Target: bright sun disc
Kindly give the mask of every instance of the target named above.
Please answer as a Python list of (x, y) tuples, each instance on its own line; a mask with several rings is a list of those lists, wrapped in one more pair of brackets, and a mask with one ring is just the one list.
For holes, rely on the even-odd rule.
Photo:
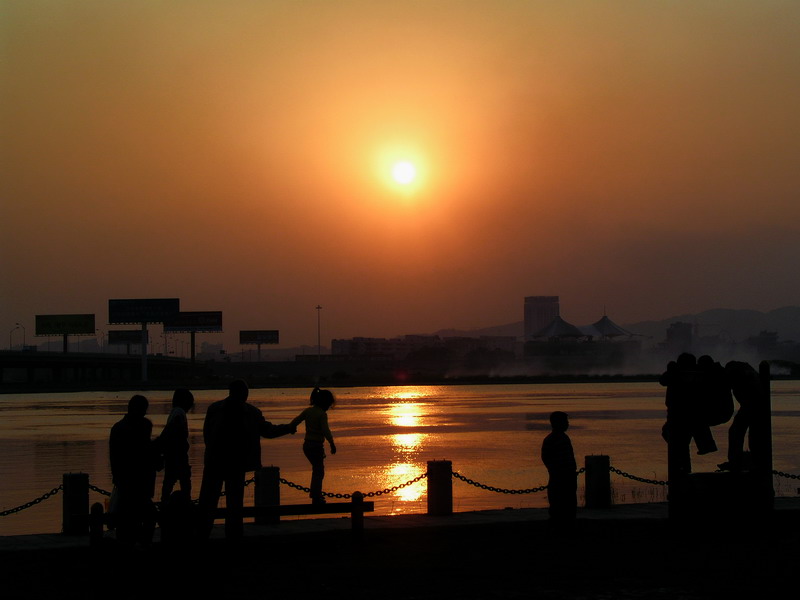
[(402, 185), (410, 184), (416, 178), (416, 169), (413, 164), (407, 161), (402, 161), (395, 164), (392, 169), (392, 178), (398, 183)]

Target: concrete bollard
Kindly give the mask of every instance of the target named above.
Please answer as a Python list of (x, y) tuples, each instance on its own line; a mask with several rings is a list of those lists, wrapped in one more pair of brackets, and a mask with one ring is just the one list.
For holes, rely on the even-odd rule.
[(358, 491), (354, 491), (351, 497), (353, 506), (352, 517), (352, 529), (356, 538), (360, 538), (361, 533), (363, 532), (364, 524), (364, 513), (363, 509), (364, 495)]
[(440, 461), (429, 461), (427, 464), (427, 485), (428, 489), (427, 496), (427, 514), (436, 516), (451, 515), (453, 511), (452, 484), (452, 462), (447, 460)]
[(69, 535), (87, 535), (89, 528), (89, 476), (85, 473), (69, 473), (63, 475), (62, 481), (63, 485), (62, 516), (62, 533)]
[(585, 457), (585, 507), (590, 509), (607, 508), (611, 505), (610, 462), (609, 456), (605, 455), (591, 455)]
[(90, 536), (90, 546), (96, 547), (102, 543), (103, 537), (105, 514), (104, 505), (98, 502), (91, 505), (89, 526)]
[[(265, 507), (280, 506), (280, 471), (279, 467), (273, 466), (263, 467), (255, 472), (254, 506), (258, 507)], [(271, 515), (257, 515), (255, 518), (255, 524), (268, 524), (280, 522), (280, 515), (276, 513)]]

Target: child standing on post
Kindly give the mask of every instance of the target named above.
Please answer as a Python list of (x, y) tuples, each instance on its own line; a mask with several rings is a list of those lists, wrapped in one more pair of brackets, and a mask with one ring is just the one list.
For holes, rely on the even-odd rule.
[(326, 439), (329, 443), (331, 454), (336, 454), (336, 447), (328, 423), (327, 410), (336, 403), (333, 395), (329, 390), (313, 389), (310, 398), (310, 406), (304, 410), (290, 423), (295, 427), (305, 420), (306, 432), (303, 447), (303, 451), (312, 466), (312, 472), (310, 488), (310, 496), (313, 504), (321, 504), (325, 503), (322, 490), (322, 484), (324, 477), (324, 462), (325, 456), (324, 443)]

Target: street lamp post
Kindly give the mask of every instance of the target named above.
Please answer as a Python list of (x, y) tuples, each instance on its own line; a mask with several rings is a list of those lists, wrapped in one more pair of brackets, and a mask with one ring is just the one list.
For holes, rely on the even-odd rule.
[(22, 349), (25, 350), (26, 340), (26, 332), (25, 328), (22, 324), (18, 323), (16, 323), (17, 328), (21, 328), (23, 331), (23, 344)]
[(318, 328), (317, 326), (318, 332), (318, 361), (321, 361), (321, 333), (320, 322), (321, 324), (320, 318), (322, 306), (318, 305), (317, 304), (316, 308), (318, 315)]

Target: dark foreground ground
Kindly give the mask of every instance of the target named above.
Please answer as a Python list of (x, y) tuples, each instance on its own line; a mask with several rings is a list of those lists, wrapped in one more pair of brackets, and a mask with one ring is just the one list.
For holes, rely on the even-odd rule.
[(549, 534), (547, 522), (537, 521), (456, 526), (367, 529), (359, 543), (347, 530), (313, 532), (247, 539), (236, 547), (219, 540), (181, 550), (157, 544), (149, 549), (123, 550), (111, 542), (101, 549), (83, 548), (1, 551), (2, 598), (268, 598), (427, 599), (556, 598), (646, 598), (661, 599), (793, 597), (800, 572), (800, 512), (780, 511), (767, 523), (737, 527), (734, 523), (680, 527), (664, 519), (624, 520), (580, 520), (573, 534), (562, 538)]

